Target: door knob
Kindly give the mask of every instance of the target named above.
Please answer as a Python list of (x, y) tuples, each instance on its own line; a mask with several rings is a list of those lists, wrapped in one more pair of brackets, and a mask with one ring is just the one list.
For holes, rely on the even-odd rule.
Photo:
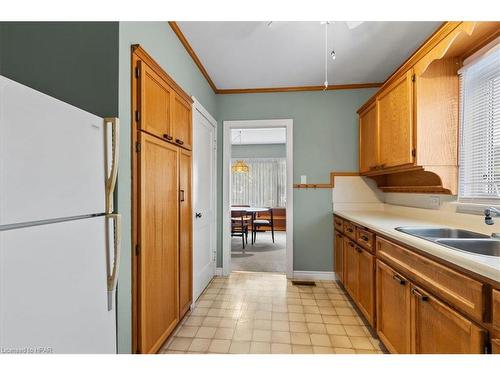
[(198, 212), (196, 213), (195, 214), (196, 219), (197, 218), (201, 218), (202, 217), (202, 213)]

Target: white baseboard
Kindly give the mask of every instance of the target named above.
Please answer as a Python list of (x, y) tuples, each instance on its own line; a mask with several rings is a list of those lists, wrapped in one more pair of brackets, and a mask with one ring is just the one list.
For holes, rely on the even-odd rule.
[(336, 280), (337, 278), (334, 272), (318, 271), (293, 271), (293, 278), (295, 279), (310, 280)]
[(222, 276), (223, 274), (223, 268), (221, 267), (217, 267), (215, 271), (215, 276)]

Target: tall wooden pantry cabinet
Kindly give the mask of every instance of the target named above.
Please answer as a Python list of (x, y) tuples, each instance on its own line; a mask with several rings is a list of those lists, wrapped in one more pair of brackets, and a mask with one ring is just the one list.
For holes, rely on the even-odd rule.
[(191, 99), (140, 46), (132, 46), (132, 138), (135, 155), (132, 162), (133, 179), (133, 244), (135, 251), (133, 261), (133, 353), (153, 353), (158, 351), (182, 318), (189, 311), (192, 301), (192, 251), (191, 164), (192, 124)]

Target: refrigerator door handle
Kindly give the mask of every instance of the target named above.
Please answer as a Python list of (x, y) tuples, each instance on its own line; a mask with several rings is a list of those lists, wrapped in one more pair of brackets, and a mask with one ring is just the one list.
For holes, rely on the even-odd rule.
[(114, 237), (114, 258), (112, 270), (110, 274), (107, 279), (108, 303), (108, 311), (111, 311), (113, 308), (113, 295), (116, 288), (118, 277), (120, 263), (121, 249), (121, 214), (107, 214), (106, 217), (107, 220), (111, 219), (115, 222)]
[(113, 203), (113, 195), (116, 183), (117, 177), (118, 168), (119, 146), (119, 118), (111, 117), (104, 118), (105, 125), (111, 124), (112, 149), (111, 162), (111, 170), (110, 170), (106, 180), (106, 213), (110, 213), (113, 212), (112, 201)]

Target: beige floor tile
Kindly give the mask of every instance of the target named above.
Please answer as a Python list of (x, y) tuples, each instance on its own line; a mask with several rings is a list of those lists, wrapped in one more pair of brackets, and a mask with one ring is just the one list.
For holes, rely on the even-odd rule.
[(277, 331), (288, 331), (290, 330), (290, 326), (288, 321), (284, 321), (274, 320), (272, 322), (272, 330)]
[(375, 350), (359, 349), (357, 349), (355, 350), (356, 354), (380, 354)]
[(195, 337), (199, 327), (195, 326), (187, 326), (183, 325), (185, 326), (181, 326), (179, 330), (176, 332), (175, 336), (180, 337)]
[(335, 353), (334, 348), (333, 348), (329, 346), (313, 346), (313, 350), (314, 354), (333, 354)]
[(185, 354), (187, 353), (184, 351), (179, 351), (166, 349), (166, 350), (161, 351), (161, 354), (178, 354), (176, 355)]
[(287, 313), (277, 312), (273, 312), (272, 315), (272, 320), (281, 321), (288, 321), (289, 319), (289, 314)]
[(289, 313), (289, 319), (290, 321), (299, 322), (305, 322), (305, 314), (301, 313)]
[(303, 312), (307, 314), (320, 314), (320, 311), (318, 306), (303, 306)]
[(198, 332), (197, 330), (196, 336), (197, 338), (201, 338), (212, 339), (215, 334), (217, 328), (215, 327), (209, 327), (201, 326), (203, 327), (199, 327)]
[[(349, 327), (338, 324), (326, 324), (327, 333), (329, 334), (338, 335), (345, 335), (347, 334), (345, 328), (345, 327)], [(358, 327), (356, 326), (349, 326), (352, 327)]]
[(233, 336), (233, 340), (236, 341), (250, 341), (252, 337), (253, 331), (252, 333), (252, 329), (236, 329)]
[(188, 349), (191, 344), (193, 339), (191, 338), (177, 338), (177, 337), (172, 340), (168, 346), (168, 349), (171, 350), (184, 351), (188, 350)]
[(292, 343), (292, 353), (295, 354), (313, 354), (313, 350), (312, 346), (306, 345), (293, 345)]
[(277, 312), (286, 313), (288, 312), (288, 308), (286, 304), (273, 304), (272, 309), (273, 312)]
[(253, 329), (252, 340), (252, 341), (259, 342), (270, 342), (271, 340), (271, 330), (263, 330), (255, 329), (254, 331)]
[(361, 323), (353, 316), (339, 316), (339, 318), (342, 324), (347, 325), (360, 325), (363, 323)]
[(335, 307), (335, 312), (336, 310), (337, 315), (342, 316), (355, 316), (357, 315), (355, 311), (353, 309), (346, 307)]
[(254, 314), (254, 319), (263, 320), (271, 320), (272, 318), (272, 312), (270, 311), (256, 311), (255, 316)]
[(291, 354), (291, 345), (289, 344), (276, 343), (272, 343), (271, 346), (271, 353), (274, 354)]
[(362, 326), (346, 325), (344, 326), (343, 326), (348, 336), (363, 337), (367, 337), (367, 333), (366, 332), (363, 328)]
[(210, 353), (216, 353), (223, 354), (228, 353), (231, 344), (231, 340), (217, 339), (213, 339), (215, 340), (212, 340), (209, 346), (208, 351)]
[(329, 346), (331, 345), (329, 336), (326, 334), (322, 334), (312, 333), (314, 334), (310, 334), (310, 339), (313, 346)]
[(307, 325), (309, 333), (325, 334), (327, 333), (325, 324), (321, 323), (307, 323)]
[(310, 314), (306, 313), (305, 315), (306, 319), (306, 322), (315, 323), (321, 323), (323, 322), (322, 317), (320, 314)]
[(272, 326), (272, 321), (270, 320), (256, 319), (258, 320), (254, 320), (253, 328), (256, 329), (270, 330)]
[(304, 306), (308, 305), (312, 305), (316, 306), (317, 304), (316, 300), (312, 299), (302, 299), (301, 302), (302, 300), (302, 305)]
[(289, 305), (302, 305), (302, 300), (299, 298), (288, 298), (287, 303)]
[(349, 338), (350, 337), (338, 335), (330, 335), (330, 340), (333, 347), (338, 348), (352, 348), (352, 344)]
[(271, 352), (271, 344), (267, 342), (251, 342), (250, 349), (250, 353), (253, 354), (270, 354)]
[(211, 307), (214, 302), (210, 300), (206, 300), (204, 301), (199, 301), (196, 305), (196, 307), (205, 307), (207, 308)]
[(317, 306), (320, 307), (332, 307), (332, 302), (328, 300), (317, 300)]
[(304, 311), (304, 307), (301, 305), (287, 305), (288, 307), (288, 312), (291, 313), (303, 313)]
[(291, 342), (292, 344), (299, 345), (311, 345), (311, 342), (309, 334), (304, 332), (291, 332), (290, 336)]
[(292, 332), (297, 332), (308, 333), (308, 328), (306, 323), (302, 322), (289, 322), (290, 330)]
[(191, 344), (188, 349), (189, 352), (206, 352), (210, 346), (211, 340), (207, 338), (194, 338), (191, 343)]
[(370, 341), (367, 337), (351, 337), (349, 338), (352, 344), (353, 348), (358, 349), (362, 349), (373, 350), (375, 349)]
[(216, 339), (224, 339), (231, 340), (233, 336), (234, 332), (234, 329), (232, 328), (226, 328), (220, 327), (216, 329), (214, 337)]
[(272, 331), (272, 335), (271, 340), (273, 343), (282, 343), (289, 344), (290, 342), (290, 332), (278, 331)]
[(197, 307), (192, 311), (191, 315), (194, 316), (206, 316), (208, 312), (209, 309), (207, 308), (201, 307)]
[(237, 324), (235, 328), (239, 330), (250, 329), (250, 330), (252, 329), (254, 325), (254, 321), (252, 320), (246, 320), (240, 319)]
[(233, 341), (230, 346), (229, 353), (234, 354), (248, 354), (250, 351), (250, 342), (248, 341)]
[(183, 325), (188, 326), (201, 326), (204, 319), (203, 317), (195, 316), (190, 316), (184, 321)]
[(218, 326), (221, 327), (228, 328), (232, 328), (236, 327), (237, 321), (237, 319), (223, 318), (220, 321)]
[(208, 327), (215, 327), (219, 326), (220, 322), (221, 322), (221, 318), (217, 317), (208, 317), (204, 318), (203, 322), (201, 325), (201, 326)]
[(344, 348), (334, 348), (335, 353), (338, 354), (356, 354), (356, 351), (354, 349)]
[(325, 323), (332, 324), (342, 324), (342, 323), (339, 317), (334, 315), (322, 315), (323, 320)]

